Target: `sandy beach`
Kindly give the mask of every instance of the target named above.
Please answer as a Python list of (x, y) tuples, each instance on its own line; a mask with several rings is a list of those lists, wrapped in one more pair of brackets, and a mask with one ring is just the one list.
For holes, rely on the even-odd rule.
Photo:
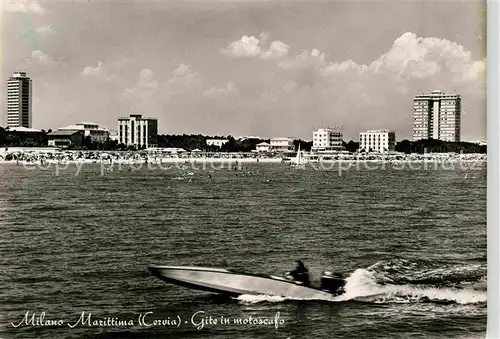
[[(293, 158), (283, 156), (279, 154), (233, 153), (212, 153), (208, 154), (200, 153), (192, 154), (187, 152), (180, 154), (171, 154), (159, 152), (135, 151), (124, 152), (114, 151), (83, 151), (61, 150), (46, 148), (10, 148), (0, 150), (0, 164), (15, 164), (29, 166), (49, 167), (55, 165), (62, 168), (71, 164), (96, 164), (102, 167), (111, 167), (117, 165), (130, 165), (152, 167), (161, 167), (165, 165), (179, 167), (194, 167), (198, 166), (227, 167), (232, 168), (246, 164), (282, 164), (286, 166), (292, 162)], [(428, 154), (421, 154), (387, 153), (389, 154), (366, 153), (313, 154), (304, 152), (302, 158), (305, 163), (314, 166), (325, 164), (361, 164), (378, 163), (399, 165), (417, 163), (436, 163), (441, 164), (464, 163), (483, 163), (487, 161), (487, 154), (426, 153)]]
[[(35, 156), (31, 155), (10, 159), (6, 159), (0, 156), (0, 164), (39, 165), (43, 166), (54, 165), (63, 166), (69, 164), (94, 164), (106, 166), (113, 166), (118, 164), (125, 165), (174, 165), (179, 166), (186, 165), (219, 164), (229, 165), (248, 164), (282, 164), (286, 165), (290, 164), (290, 160), (286, 160), (282, 158), (228, 158), (198, 157), (176, 158), (172, 157), (154, 158), (136, 158), (132, 157), (126, 158), (109, 158), (103, 159), (62, 157), (48, 158), (44, 156)], [(409, 155), (397, 157), (386, 156), (382, 157), (352, 156), (350, 157), (306, 159), (304, 163), (314, 164), (327, 163), (389, 163), (393, 164), (416, 163), (469, 163), (486, 162), (488, 157), (484, 154), (450, 155), (435, 154), (433, 155)]]

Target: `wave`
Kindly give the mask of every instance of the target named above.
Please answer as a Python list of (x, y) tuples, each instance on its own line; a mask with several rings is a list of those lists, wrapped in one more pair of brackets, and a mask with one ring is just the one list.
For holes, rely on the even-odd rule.
[[(357, 301), (380, 304), (395, 303), (426, 303), (467, 305), (472, 304), (480, 305), (487, 302), (487, 295), (485, 287), (486, 274), (484, 266), (478, 265), (444, 266), (426, 261), (414, 262), (400, 259), (396, 260), (379, 262), (367, 268), (358, 268), (347, 276), (343, 294), (324, 301), (340, 302)], [(242, 303), (248, 304), (266, 302), (282, 302), (288, 300), (298, 300), (300, 299), (260, 295), (242, 295), (236, 299)]]
[(470, 288), (463, 289), (457, 288), (420, 285), (397, 285), (388, 283), (378, 284), (375, 272), (365, 269), (356, 269), (346, 280), (345, 293), (335, 298), (336, 301), (358, 300), (377, 303), (406, 303), (423, 302), (446, 303), (468, 304), (483, 303), (487, 301), (487, 292)]
[(486, 267), (478, 264), (472, 265), (446, 265), (425, 261), (412, 261), (401, 259), (379, 262), (366, 269), (375, 273), (377, 281), (381, 283), (390, 283), (398, 285), (408, 284), (413, 285), (431, 285), (443, 287), (459, 287), (462, 285), (468, 285), (485, 281), (486, 273)]

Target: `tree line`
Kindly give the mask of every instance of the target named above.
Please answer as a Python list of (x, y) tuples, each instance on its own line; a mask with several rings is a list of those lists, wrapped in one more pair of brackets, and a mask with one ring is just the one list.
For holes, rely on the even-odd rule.
[[(413, 153), (423, 154), (426, 153), (476, 153), (487, 154), (487, 145), (480, 145), (476, 143), (464, 142), (450, 142), (433, 139), (430, 139), (424, 139), (416, 141), (403, 140), (395, 144), (395, 151), (408, 154)], [(352, 140), (347, 143), (344, 142), (344, 148), (349, 152), (353, 153), (359, 151), (364, 152), (364, 150), (360, 150), (360, 143)]]
[[(196, 149), (206, 152), (250, 152), (256, 149), (256, 145), (263, 142), (270, 143), (269, 139), (252, 138), (236, 139), (232, 136), (205, 136), (200, 134), (194, 135), (181, 134), (183, 135), (157, 135), (157, 146), (161, 148), (180, 148), (190, 151)], [(416, 141), (403, 140), (395, 144), (395, 151), (409, 154), (414, 153), (487, 153), (487, 146), (474, 143), (464, 142), (449, 142), (432, 139), (425, 139)], [(0, 147), (46, 147), (48, 144), (48, 134), (52, 130), (37, 132), (27, 132), (9, 131), (0, 126)], [(130, 150), (135, 150), (135, 146), (129, 146), (121, 144), (114, 140), (109, 139), (103, 143), (99, 143), (93, 142), (89, 136), (85, 137), (81, 146), (70, 145), (70, 149), (96, 150), (119, 150), (123, 151)], [(311, 150), (312, 146), (312, 141), (299, 140), (294, 140), (294, 145), (295, 151), (300, 144), (300, 149), (307, 152)], [(343, 142), (344, 149), (349, 152), (354, 153), (359, 151), (359, 143), (352, 140), (348, 142)], [(218, 139), (229, 140), (221, 147), (207, 145), (207, 139)]]
[(416, 141), (403, 140), (395, 145), (395, 151), (408, 154), (413, 153), (417, 153), (421, 154), (426, 153), (476, 153), (487, 154), (487, 145), (480, 145), (476, 143), (464, 142), (452, 142), (436, 140), (437, 139), (424, 139)]

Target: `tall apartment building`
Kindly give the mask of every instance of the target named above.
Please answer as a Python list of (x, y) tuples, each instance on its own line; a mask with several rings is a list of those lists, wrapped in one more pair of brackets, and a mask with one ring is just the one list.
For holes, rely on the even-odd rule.
[(157, 146), (158, 127), (158, 120), (155, 118), (144, 118), (139, 114), (133, 114), (128, 117), (122, 117), (118, 118), (118, 143), (124, 144), (128, 146), (133, 146), (142, 148), (155, 147)]
[(25, 72), (16, 72), (7, 80), (7, 127), (19, 127), (32, 128), (32, 80), (28, 77), (27, 77)]
[(447, 94), (439, 90), (435, 90), (428, 94), (414, 96), (413, 112), (413, 140), (427, 139), (432, 138), (437, 140), (459, 142), (461, 129), (461, 99), (460, 95), (454, 94)]
[(343, 136), (342, 132), (336, 131), (332, 129), (328, 128), (323, 128), (313, 132), (313, 142), (312, 151), (344, 151), (343, 142)]
[(382, 153), (395, 151), (395, 132), (388, 130), (370, 130), (360, 133), (359, 142), (359, 149), (368, 152), (375, 152)]

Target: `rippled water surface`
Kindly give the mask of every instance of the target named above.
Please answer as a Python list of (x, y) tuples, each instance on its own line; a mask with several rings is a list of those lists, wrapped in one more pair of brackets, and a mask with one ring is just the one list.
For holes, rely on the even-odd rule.
[[(283, 165), (247, 165), (242, 171), (220, 170), (193, 170), (190, 176), (180, 169), (117, 170), (100, 175), (100, 166), (87, 164), (78, 176), (71, 167), (56, 176), (53, 170), (29, 170), (14, 164), (0, 164), (0, 308), (1, 338), (395, 338), (483, 338), (486, 327), (486, 170), (480, 170), (465, 179), (465, 170), (350, 170), (339, 176), (338, 171), (292, 170)], [(281, 298), (243, 296), (237, 299), (228, 299), (167, 284), (149, 275), (146, 265), (153, 263), (231, 267), (257, 273), (281, 274), (294, 267), (295, 259), (302, 259), (315, 276), (327, 269), (348, 274), (346, 294), (332, 301), (286, 300)], [(11, 326), (19, 324), (27, 312), (45, 313), (45, 320), (63, 320), (62, 326)], [(278, 319), (278, 326), (270, 324), (212, 324), (222, 316), (231, 319)], [(133, 321), (123, 325), (75, 325), (83, 312), (93, 320)], [(148, 325), (157, 319), (165, 323), (148, 326), (138, 323), (138, 317), (147, 313)], [(206, 321), (202, 329), (197, 329), (191, 322), (191, 316), (200, 310), (194, 322)]]

